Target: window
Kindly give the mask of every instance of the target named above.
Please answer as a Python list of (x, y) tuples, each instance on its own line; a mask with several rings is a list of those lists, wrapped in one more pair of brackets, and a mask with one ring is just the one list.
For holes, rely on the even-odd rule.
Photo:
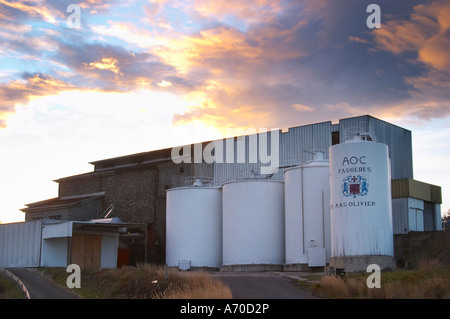
[(339, 131), (335, 131), (337, 132), (332, 132), (332, 145), (335, 145), (340, 143), (340, 135)]

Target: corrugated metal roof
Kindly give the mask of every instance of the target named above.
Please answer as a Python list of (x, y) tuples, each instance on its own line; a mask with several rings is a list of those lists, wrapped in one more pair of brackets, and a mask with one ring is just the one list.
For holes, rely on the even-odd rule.
[(70, 198), (54, 198), (33, 203), (26, 204), (27, 208), (20, 209), (25, 212), (30, 212), (34, 210), (38, 210), (55, 208), (66, 207), (78, 204), (78, 203), (96, 198), (103, 196), (104, 195), (88, 195), (84, 197), (83, 196)]

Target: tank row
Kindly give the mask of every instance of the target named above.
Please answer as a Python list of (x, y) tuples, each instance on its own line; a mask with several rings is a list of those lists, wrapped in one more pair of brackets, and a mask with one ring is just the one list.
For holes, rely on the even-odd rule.
[(314, 160), (284, 170), (284, 182), (267, 179), (254, 178), (225, 182), (219, 188), (195, 179), (190, 185), (167, 190), (166, 259), (167, 266), (184, 268), (195, 267), (206, 267), (228, 269), (260, 269), (277, 266), (287, 270), (300, 270), (309, 267), (323, 267), (327, 265), (349, 271), (363, 271), (370, 264), (377, 263), (382, 268), (393, 267), (393, 240), (390, 183), (390, 167), (387, 145), (358, 139), (329, 147), (330, 159), (325, 159), (322, 153), (316, 153)]

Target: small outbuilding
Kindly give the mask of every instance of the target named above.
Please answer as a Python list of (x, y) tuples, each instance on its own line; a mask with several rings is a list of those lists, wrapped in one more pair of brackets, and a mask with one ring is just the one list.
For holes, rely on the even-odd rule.
[(137, 229), (141, 225), (122, 223), (118, 218), (85, 221), (68, 221), (40, 220), (0, 225), (0, 267), (6, 268), (27, 267), (66, 267), (71, 264), (77, 264), (83, 269), (116, 268), (118, 263), (118, 255), (119, 239), (122, 234), (127, 234), (130, 228)]
[(392, 196), (393, 220), (394, 234), (406, 234), (412, 231), (437, 231), (442, 230), (441, 211), (442, 195), (440, 186), (433, 185), (412, 179), (409, 178), (405, 179), (392, 180)]

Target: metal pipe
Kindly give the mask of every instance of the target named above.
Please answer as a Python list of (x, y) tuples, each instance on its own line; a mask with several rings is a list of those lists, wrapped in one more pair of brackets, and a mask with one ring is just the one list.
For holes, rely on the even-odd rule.
[(322, 226), (323, 248), (325, 248), (325, 213), (324, 192), (322, 189)]
[(301, 168), (301, 200), (302, 218), (302, 253), (304, 256), (305, 252), (305, 241), (304, 228), (305, 230), (304, 223), (304, 193), (303, 172), (304, 168), (302, 163)]

